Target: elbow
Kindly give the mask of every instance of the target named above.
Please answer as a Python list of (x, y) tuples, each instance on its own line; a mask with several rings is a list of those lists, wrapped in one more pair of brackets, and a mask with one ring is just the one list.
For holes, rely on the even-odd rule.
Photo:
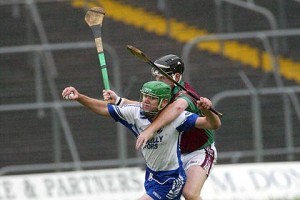
[(188, 106), (182, 103), (175, 103), (174, 108), (178, 113), (180, 113), (184, 111), (185, 111), (185, 110), (187, 107)]
[(216, 130), (220, 128), (222, 124), (220, 120), (217, 121), (219, 122), (214, 125), (214, 129)]
[(176, 106), (175, 105), (175, 109), (177, 113), (183, 113), (181, 112), (185, 111), (185, 107), (180, 105)]
[(214, 127), (215, 130), (219, 129), (221, 126), (221, 122), (216, 125)]
[(220, 128), (221, 126), (222, 125), (220, 120), (218, 120), (214, 123), (212, 123), (210, 128), (216, 130)]

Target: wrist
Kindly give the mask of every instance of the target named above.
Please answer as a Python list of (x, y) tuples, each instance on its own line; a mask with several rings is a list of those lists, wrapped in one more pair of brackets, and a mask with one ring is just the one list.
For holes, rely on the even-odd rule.
[(124, 99), (118, 96), (117, 97), (117, 98), (115, 102), (115, 105), (120, 106), (122, 106), (124, 102)]

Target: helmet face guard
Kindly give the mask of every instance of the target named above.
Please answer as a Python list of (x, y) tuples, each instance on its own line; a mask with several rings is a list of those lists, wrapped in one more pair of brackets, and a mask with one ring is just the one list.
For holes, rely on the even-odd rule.
[[(156, 65), (156, 66), (163, 70), (163, 71), (175, 80), (174, 78), (175, 74), (171, 71), (169, 71), (169, 70), (165, 68), (165, 66), (157, 64)], [(154, 78), (158, 76), (158, 77), (165, 76), (156, 68), (152, 67), (151, 69), (151, 73)]]
[(142, 97), (146, 97), (156, 98), (158, 101), (157, 110), (151, 111), (146, 113), (153, 115), (157, 114), (162, 108), (163, 110), (162, 104), (163, 100), (167, 99), (168, 101), (169, 102), (171, 98), (171, 87), (167, 84), (163, 82), (157, 81), (151, 81), (144, 84), (140, 92)]

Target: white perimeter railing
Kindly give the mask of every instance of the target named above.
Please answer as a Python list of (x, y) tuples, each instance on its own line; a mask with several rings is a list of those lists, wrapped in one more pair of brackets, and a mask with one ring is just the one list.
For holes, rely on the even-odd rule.
[[(224, 91), (215, 95), (212, 99), (215, 106), (222, 100), (226, 98), (249, 96), (251, 97), (252, 114), (254, 145), (254, 151), (244, 152), (232, 152), (228, 156), (236, 155), (237, 157), (232, 159), (236, 160), (247, 154), (255, 155), (255, 160), (258, 162), (263, 161), (263, 156), (266, 152), (263, 148), (263, 138), (261, 121), (262, 122), (261, 116), (260, 97), (261, 95), (280, 94), (283, 99), (283, 115), (285, 123), (286, 145), (286, 149), (279, 150), (274, 149), (274, 153), (284, 154), (288, 154), (288, 159), (292, 160), (294, 157), (294, 153), (298, 152), (300, 149), (293, 146), (293, 139), (291, 114), (291, 107), (290, 102), (292, 103), (297, 114), (298, 120), (300, 123), (300, 107), (298, 98), (295, 93), (299, 92), (300, 87), (285, 87), (282, 79), (279, 73), (279, 66), (277, 57), (274, 53), (270, 40), (273, 37), (277, 37), (300, 36), (300, 29), (288, 29), (286, 30), (258, 31), (254, 32), (231, 33), (221, 34), (213, 34), (194, 38), (184, 45), (182, 52), (182, 58), (185, 66), (189, 66), (190, 61), (189, 57), (193, 48), (201, 42), (214, 41), (239, 40), (248, 39), (257, 39), (261, 41), (264, 48), (270, 57), (272, 68), (272, 72), (275, 78), (277, 86), (276, 88), (260, 88), (256, 89), (250, 82), (244, 74), (239, 74), (248, 88), (244, 90), (238, 90)], [(190, 75), (188, 67), (185, 73), (185, 80), (190, 81)], [(224, 154), (220, 153), (220, 157), (228, 157)]]

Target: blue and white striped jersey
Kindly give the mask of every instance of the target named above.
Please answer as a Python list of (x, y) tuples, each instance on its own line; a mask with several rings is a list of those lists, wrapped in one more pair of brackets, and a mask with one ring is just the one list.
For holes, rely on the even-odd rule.
[[(174, 120), (174, 121), (157, 132), (153, 138), (148, 141), (146, 145), (142, 148), (142, 152), (147, 166), (152, 172), (178, 170), (178, 168), (182, 168), (182, 163), (180, 157), (179, 140), (180, 142), (180, 134), (190, 128), (195, 126), (195, 122), (198, 116), (198, 115), (185, 111)], [(136, 137), (152, 123), (145, 115), (142, 109), (140, 104), (125, 104), (121, 107), (116, 106), (114, 105), (108, 104), (108, 109), (111, 116), (117, 121), (121, 123), (129, 129)]]

